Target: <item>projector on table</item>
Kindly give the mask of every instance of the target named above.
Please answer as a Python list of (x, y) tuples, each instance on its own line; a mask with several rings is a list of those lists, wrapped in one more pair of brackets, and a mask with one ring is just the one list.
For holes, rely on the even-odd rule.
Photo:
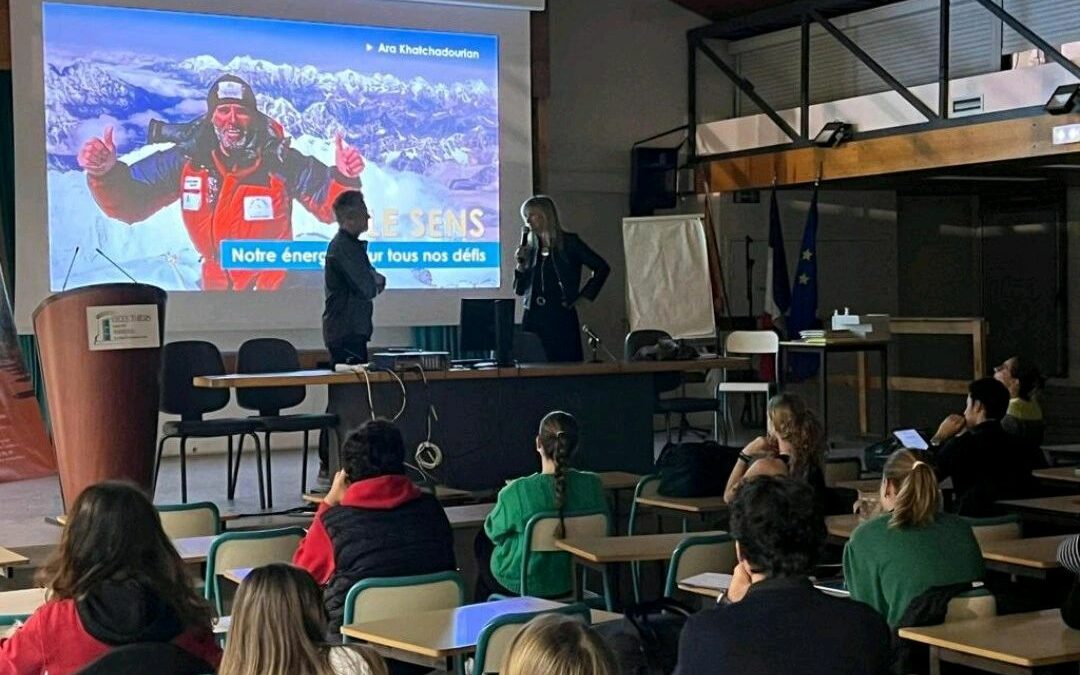
[(426, 371), (434, 371), (447, 370), (450, 364), (449, 353), (440, 351), (389, 351), (370, 354), (370, 364), (373, 369), (383, 369), (401, 372), (419, 367)]

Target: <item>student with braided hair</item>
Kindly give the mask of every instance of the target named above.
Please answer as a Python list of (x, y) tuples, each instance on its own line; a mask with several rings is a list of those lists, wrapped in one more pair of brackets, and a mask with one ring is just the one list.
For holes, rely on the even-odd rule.
[[(580, 433), (576, 419), (567, 412), (555, 411), (543, 417), (536, 439), (536, 450), (540, 457), (541, 472), (514, 480), (500, 491), (496, 505), (487, 518), (484, 529), (476, 538), (475, 549), (478, 571), (476, 599), (483, 602), (492, 593), (515, 595), (520, 594), (520, 575), (525, 542), (524, 537), (525, 528), (530, 519), (539, 513), (556, 512), (561, 516), (566, 513), (606, 509), (606, 502), (600, 478), (594, 473), (572, 469), (571, 459), (578, 446)], [(571, 560), (569, 554), (561, 552), (539, 552), (530, 557), (528, 574), (530, 594), (542, 597), (562, 597), (572, 590), (569, 586)]]
[(843, 557), (844, 579), (853, 599), (869, 604), (880, 612), (892, 627), (897, 627), (911, 601), (932, 588), (981, 580), (984, 570), (982, 553), (969, 524), (958, 516), (942, 512), (937, 478), (932, 467), (909, 449), (901, 449), (891, 454), (884, 467), (879, 496), (884, 514), (858, 525), (845, 547)]

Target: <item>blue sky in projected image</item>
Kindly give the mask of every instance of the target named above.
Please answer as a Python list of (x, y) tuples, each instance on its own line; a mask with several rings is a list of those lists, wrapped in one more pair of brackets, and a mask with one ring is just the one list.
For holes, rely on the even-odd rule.
[[(432, 67), (440, 63), (452, 66), (453, 76), (479, 79), (494, 88), (497, 84), (498, 45), (496, 36), (257, 18), (55, 3), (43, 3), (44, 41), (50, 51), (56, 49), (72, 57), (84, 56), (105, 48), (183, 60), (195, 53), (208, 54), (225, 63), (238, 54), (280, 63), (284, 54), (294, 66), (311, 65), (322, 71), (356, 70), (366, 72), (392, 71), (400, 77), (432, 76)], [(469, 49), (479, 52), (480, 58), (473, 60), (379, 54), (377, 49), (366, 51), (367, 43), (377, 47), (381, 43), (422, 45), (434, 48)]]

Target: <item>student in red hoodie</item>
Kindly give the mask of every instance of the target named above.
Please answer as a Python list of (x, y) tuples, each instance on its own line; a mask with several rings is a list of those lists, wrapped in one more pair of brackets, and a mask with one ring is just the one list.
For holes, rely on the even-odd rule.
[(39, 574), (39, 579), (49, 590), (49, 599), (12, 636), (0, 640), (0, 675), (66, 675), (77, 672), (116, 647), (133, 644), (173, 643), (207, 664), (207, 672), (216, 669), (222, 655), (211, 631), (212, 609), (194, 589), (184, 564), (161, 527), (158, 514), (149, 499), (133, 484), (106, 481), (86, 488), (73, 503), (59, 546)]
[(320, 507), (306, 537), (301, 542), (293, 560), (294, 564), (309, 571), (318, 583), (324, 586), (331, 638), (340, 638), (345, 598), (352, 585), (365, 578), (418, 575), (456, 569), (452, 531), (444, 510), (433, 496), (423, 493), (404, 473), (404, 443), (401, 433), (389, 420), (377, 419), (366, 423), (349, 435), (342, 449), (343, 469), (336, 474), (331, 488)]

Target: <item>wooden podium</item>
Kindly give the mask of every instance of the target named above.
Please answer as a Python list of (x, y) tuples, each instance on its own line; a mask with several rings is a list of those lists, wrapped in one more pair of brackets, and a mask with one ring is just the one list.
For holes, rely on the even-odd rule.
[(164, 332), (166, 293), (162, 289), (142, 283), (113, 283), (78, 288), (48, 297), (36, 308), (33, 317), (44, 381), (65, 511), (85, 487), (102, 480), (117, 479), (133, 481), (152, 494), (155, 444), (157, 431), (161, 345)]

